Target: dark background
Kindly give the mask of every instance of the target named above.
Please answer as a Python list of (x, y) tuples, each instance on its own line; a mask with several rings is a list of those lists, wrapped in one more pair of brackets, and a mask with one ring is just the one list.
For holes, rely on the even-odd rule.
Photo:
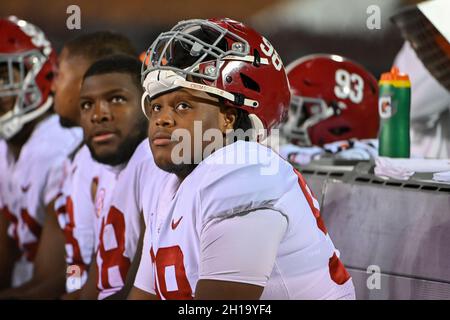
[[(339, 54), (358, 61), (371, 71), (378, 77), (380, 73), (389, 70), (393, 60), (403, 41), (398, 31), (388, 18), (402, 7), (417, 2), (413, 0), (239, 0), (224, 0), (220, 1), (208, 0), (91, 0), (35, 0), (0, 0), (0, 16), (14, 15), (38, 25), (47, 35), (58, 51), (66, 40), (83, 33), (106, 29), (123, 33), (130, 37), (140, 51), (144, 51), (159, 33), (173, 26), (177, 21), (192, 18), (229, 17), (243, 22), (255, 28), (272, 42), (286, 65), (297, 58), (310, 53), (328, 53)], [(365, 10), (373, 3), (381, 8), (381, 30), (369, 30), (366, 26), (366, 21), (369, 15)], [(81, 30), (69, 30), (66, 26), (66, 21), (69, 16), (66, 12), (68, 5), (78, 5), (81, 10)]]

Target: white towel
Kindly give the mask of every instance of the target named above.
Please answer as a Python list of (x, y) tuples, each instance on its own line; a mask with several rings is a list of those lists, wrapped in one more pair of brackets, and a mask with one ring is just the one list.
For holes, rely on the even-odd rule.
[(444, 171), (446, 172), (442, 172), (434, 173), (433, 176), (433, 180), (441, 182), (446, 182), (450, 183), (450, 171)]
[(353, 139), (348, 140), (344, 140), (326, 144), (321, 148), (317, 146), (306, 147), (302, 147), (291, 144), (281, 145), (279, 153), (281, 157), (293, 163), (300, 165), (307, 165), (313, 160), (319, 159), (322, 157), (332, 156), (337, 159), (354, 160), (369, 160), (375, 158), (378, 154), (378, 141), (375, 139), (365, 139), (361, 140)]
[(446, 171), (450, 171), (450, 159), (413, 159), (399, 158), (377, 157), (375, 160), (376, 165), (375, 170), (375, 175), (393, 178), (401, 180), (408, 180), (415, 172), (428, 173), (433, 173)]

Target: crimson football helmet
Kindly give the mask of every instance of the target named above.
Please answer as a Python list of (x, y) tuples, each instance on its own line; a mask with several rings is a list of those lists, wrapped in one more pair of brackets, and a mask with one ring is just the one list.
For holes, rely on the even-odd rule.
[(158, 95), (183, 87), (206, 92), (222, 98), (227, 106), (243, 109), (248, 112), (253, 128), (259, 133), (261, 129), (269, 130), (280, 122), (287, 114), (290, 98), (289, 86), (285, 70), (281, 59), (268, 40), (252, 29), (239, 22), (226, 18), (218, 18), (206, 20), (195, 19), (180, 22), (168, 32), (161, 33), (148, 50), (144, 61), (149, 61), (148, 65), (143, 64), (142, 80), (145, 91), (142, 101), (147, 97), (151, 99)]
[(377, 82), (373, 75), (360, 65), (341, 56), (324, 54), (314, 54), (298, 59), (286, 67), (292, 95), (291, 104), (287, 121), (282, 127), (282, 133), (290, 142), (303, 146), (317, 145), (321, 146), (327, 143), (354, 138), (361, 139), (377, 138), (379, 123), (378, 109), (378, 87)]
[(6, 19), (0, 19), (0, 69), (2, 69), (0, 77), (0, 101), (9, 98), (15, 99), (13, 109), (0, 116), (0, 139), (9, 139), (19, 132), (26, 123), (35, 119), (44, 113), (52, 106), (53, 100), (51, 94), (51, 84), (56, 64), (56, 55), (49, 42), (41, 30), (29, 22), (11, 16)]

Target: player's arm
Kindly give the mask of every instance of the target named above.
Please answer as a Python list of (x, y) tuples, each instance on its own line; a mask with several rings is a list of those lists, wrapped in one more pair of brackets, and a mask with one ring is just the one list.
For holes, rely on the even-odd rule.
[(133, 285), (140, 262), (141, 255), (142, 249), (142, 245), (145, 232), (145, 224), (141, 213), (140, 226), (140, 234), (135, 254), (127, 274), (126, 280), (123, 288), (118, 292), (105, 299), (110, 300), (115, 300), (119, 299), (122, 300), (126, 299), (130, 292), (133, 287)]
[(82, 300), (97, 300), (99, 292), (98, 293), (97, 285), (98, 271), (96, 263), (96, 252), (94, 252), (93, 256), (92, 256), (87, 279), (85, 283), (81, 289), (79, 293), (79, 299)]
[(144, 231), (144, 236), (142, 240), (142, 244), (141, 248), (137, 250), (135, 256), (140, 256), (138, 269), (134, 280), (134, 285), (131, 289), (128, 295), (128, 300), (158, 300), (154, 290), (154, 282), (153, 267), (150, 255), (151, 240), (150, 229), (151, 228), (141, 227), (141, 230)]
[(236, 282), (215, 280), (207, 280), (203, 279), (198, 282), (196, 288), (195, 299), (198, 300), (256, 300), (260, 298), (262, 294), (264, 287), (260, 286)]
[(269, 209), (259, 209), (254, 211), (248, 212), (224, 219), (214, 219), (206, 224), (200, 236), (201, 245), (199, 267), (199, 280), (196, 286), (195, 299), (205, 300), (210, 299), (259, 299), (273, 269), (279, 245), (286, 231), (287, 225), (287, 220), (280, 212)]
[(12, 238), (8, 234), (9, 221), (7, 219), (4, 213), (0, 208), (0, 250), (1, 254), (0, 261), (0, 290), (10, 288), (11, 284), (12, 274), (14, 267), (15, 261), (19, 258), (20, 254), (19, 250), (16, 244)]
[(14, 289), (10, 293), (10, 298), (25, 299), (37, 299), (41, 298), (53, 299), (57, 298), (64, 293), (66, 266), (64, 257), (65, 253), (64, 242), (64, 236), (59, 226), (54, 208), (54, 200), (47, 205), (45, 219), (34, 263), (34, 271), (32, 279), (24, 285)]

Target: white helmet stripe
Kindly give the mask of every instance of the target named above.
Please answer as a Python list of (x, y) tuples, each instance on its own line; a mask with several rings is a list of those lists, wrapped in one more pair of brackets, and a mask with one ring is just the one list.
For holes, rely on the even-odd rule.
[[(143, 103), (146, 96), (150, 98), (175, 89), (181, 87), (210, 93), (224, 98), (230, 101), (234, 102), (236, 97), (235, 94), (210, 86), (185, 80), (183, 77), (170, 70), (156, 70), (147, 74), (143, 84), (145, 92), (141, 100), (143, 111), (144, 109), (144, 105)], [(258, 101), (246, 98), (243, 98), (243, 105), (254, 108), (257, 108), (259, 105)]]

